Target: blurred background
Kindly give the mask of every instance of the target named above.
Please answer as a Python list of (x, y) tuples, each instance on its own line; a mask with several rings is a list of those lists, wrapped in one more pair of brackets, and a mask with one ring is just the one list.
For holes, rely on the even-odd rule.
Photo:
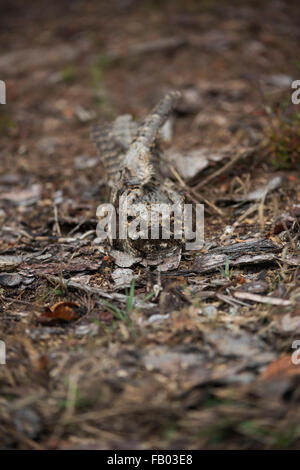
[[(59, 188), (74, 196), (80, 193), (89, 200), (91, 191), (99, 195), (99, 174), (96, 169), (96, 152), (89, 136), (91, 124), (108, 120), (126, 111), (140, 119), (169, 88), (179, 88), (185, 92), (185, 99), (178, 113), (174, 142), (178, 149), (185, 150), (200, 146), (223, 147), (242, 138), (249, 144), (259, 141), (267, 106), (290, 102), (290, 84), (300, 73), (298, 56), (299, 34), (298, 16), (300, 7), (297, 1), (268, 0), (260, 1), (172, 0), (52, 1), (26, 1), (1, 1), (0, 60), (0, 78), (7, 83), (7, 104), (0, 107), (0, 145), (1, 171), (18, 171), (33, 183), (37, 179), (48, 184), (49, 191)], [(87, 170), (83, 176), (79, 170), (83, 165)]]

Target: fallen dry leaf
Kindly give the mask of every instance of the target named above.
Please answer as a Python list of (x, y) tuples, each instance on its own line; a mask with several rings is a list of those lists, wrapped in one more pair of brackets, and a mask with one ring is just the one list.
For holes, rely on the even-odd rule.
[(266, 369), (265, 369), (260, 378), (263, 380), (269, 380), (277, 378), (284, 376), (292, 376), (300, 374), (300, 365), (293, 364), (291, 355), (285, 355), (270, 363)]
[(77, 320), (82, 314), (82, 308), (79, 304), (74, 302), (61, 301), (50, 307), (48, 305), (45, 309), (45, 313), (38, 318), (38, 323), (50, 326), (58, 323), (65, 322), (71, 322)]

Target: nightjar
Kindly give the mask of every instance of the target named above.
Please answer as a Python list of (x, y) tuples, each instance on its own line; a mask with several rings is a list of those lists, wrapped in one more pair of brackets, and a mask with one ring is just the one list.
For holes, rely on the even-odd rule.
[[(161, 168), (163, 157), (159, 144), (159, 132), (163, 125), (170, 115), (180, 96), (180, 92), (172, 91), (165, 95), (140, 126), (134, 121), (131, 115), (124, 115), (117, 117), (113, 123), (93, 129), (93, 138), (97, 146), (107, 177), (107, 182), (110, 187), (110, 201), (115, 207), (117, 216), (116, 229), (118, 235), (120, 235), (120, 219), (121, 213), (126, 213), (126, 222), (128, 228), (135, 217), (131, 209), (137, 204), (143, 204), (148, 210), (144, 218), (144, 223), (137, 237), (137, 231), (129, 232), (125, 238), (118, 236), (110, 240), (111, 246), (115, 249), (148, 259), (169, 254), (179, 249), (182, 244), (181, 227), (175, 216), (176, 212), (172, 213), (168, 228), (168, 212), (165, 218), (159, 211), (160, 205), (169, 206), (183, 207), (184, 197), (176, 188), (173, 182), (162, 175)], [(162, 233), (166, 228), (170, 229), (170, 238), (162, 238)], [(153, 220), (159, 221), (158, 228), (153, 229)], [(151, 212), (152, 217), (148, 217)]]

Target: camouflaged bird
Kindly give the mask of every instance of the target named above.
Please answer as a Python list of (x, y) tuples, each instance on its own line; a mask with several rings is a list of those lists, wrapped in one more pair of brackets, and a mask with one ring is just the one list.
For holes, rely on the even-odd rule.
[[(125, 200), (125, 194), (131, 204), (138, 203), (153, 207), (156, 204), (183, 204), (184, 200), (183, 196), (176, 190), (173, 182), (162, 175), (160, 168), (162, 161), (162, 156), (159, 146), (159, 131), (170, 115), (180, 96), (180, 92), (173, 91), (166, 94), (163, 98), (146, 118), (140, 126), (133, 120), (132, 116), (127, 114), (117, 117), (113, 123), (100, 127), (94, 127), (92, 135), (100, 154), (101, 160), (107, 175), (108, 184), (111, 188), (110, 201), (114, 206), (118, 215)], [(168, 239), (133, 239), (129, 237), (123, 240), (118, 239), (110, 240), (113, 248), (144, 258), (154, 258), (158, 255), (171, 254), (181, 246), (182, 240), (172, 238)]]

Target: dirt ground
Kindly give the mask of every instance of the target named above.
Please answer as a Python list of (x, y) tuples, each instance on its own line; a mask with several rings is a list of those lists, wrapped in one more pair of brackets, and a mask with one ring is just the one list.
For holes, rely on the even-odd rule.
[[(14, 0), (0, 3), (0, 79), (6, 81), (6, 105), (0, 105), (0, 268), (0, 338), (6, 344), (6, 364), (0, 365), (0, 447), (6, 449), (300, 449), (300, 367), (296, 340), (300, 340), (299, 227), (300, 217), (300, 159), (299, 106), (291, 103), (291, 80), (300, 79), (299, 47), (300, 43), (299, 17), (300, 5), (297, 1), (136, 0), (27, 2)], [(185, 252), (177, 269), (159, 272), (154, 267), (132, 266), (130, 270), (118, 269), (112, 258), (95, 243), (96, 207), (107, 198), (106, 178), (90, 134), (93, 123), (104, 123), (125, 112), (140, 120), (169, 89), (180, 89), (184, 96), (172, 119), (172, 141), (162, 143), (166, 154), (176, 154), (174, 165), (194, 152), (205, 160), (202, 171), (195, 171), (195, 158), (191, 160), (189, 178), (177, 174), (177, 183), (192, 201), (205, 203), (205, 245), (201, 252)], [(210, 266), (221, 249), (222, 261)], [(239, 256), (229, 250), (232, 244), (238, 245)]]

